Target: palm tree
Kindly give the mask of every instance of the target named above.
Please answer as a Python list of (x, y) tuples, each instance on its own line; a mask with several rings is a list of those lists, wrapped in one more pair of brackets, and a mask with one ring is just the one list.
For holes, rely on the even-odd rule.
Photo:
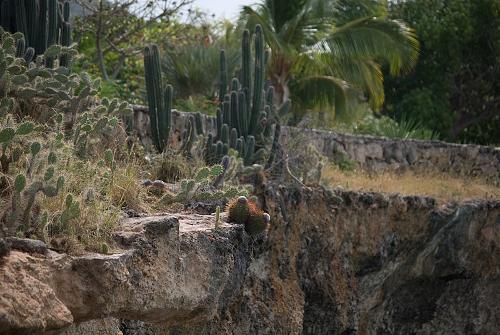
[(418, 56), (419, 44), (413, 32), (404, 22), (387, 18), (387, 0), (264, 0), (254, 8), (245, 5), (241, 13), (249, 28), (259, 23), (262, 27), (267, 41), (272, 52), (268, 65), (269, 76), (276, 92), (275, 97), (278, 104), (292, 98), (295, 111), (311, 108), (335, 108), (336, 113), (344, 111), (350, 102), (356, 101), (361, 96), (367, 98), (373, 109), (379, 109), (383, 103), (384, 99), (382, 66), (386, 66), (392, 76), (410, 71), (415, 64)]

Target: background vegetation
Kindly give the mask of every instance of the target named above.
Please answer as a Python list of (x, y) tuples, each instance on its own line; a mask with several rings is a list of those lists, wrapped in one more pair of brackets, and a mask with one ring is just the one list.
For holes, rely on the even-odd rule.
[(449, 141), (497, 145), (500, 140), (499, 89), (497, 78), (499, 74), (500, 0), (416, 0), (396, 1), (374, 0), (297, 0), (290, 2), (264, 1), (257, 5), (244, 7), (239, 21), (230, 23), (197, 11), (191, 1), (170, 2), (164, 7), (144, 8), (135, 6), (133, 11), (126, 9), (138, 0), (89, 3), (82, 0), (89, 16), (75, 19), (75, 38), (82, 56), (75, 67), (103, 77), (102, 94), (111, 97), (118, 96), (134, 103), (145, 103), (141, 56), (142, 45), (152, 42), (160, 46), (164, 73), (167, 79), (175, 88), (174, 105), (181, 110), (215, 114), (218, 82), (219, 50), (226, 49), (229, 74), (237, 73), (240, 55), (238, 38), (244, 26), (251, 28), (257, 23), (262, 24), (271, 52), (267, 76), (276, 89), (275, 99), (278, 104), (290, 98), (293, 102), (291, 113), (286, 117), (289, 123), (336, 129), (342, 131), (402, 138), (440, 139)]
[(403, 19), (414, 29), (421, 44), (420, 58), (415, 69), (410, 75), (397, 78), (390, 77), (385, 81), (386, 102), (382, 113), (395, 119), (410, 118), (419, 122), (425, 127), (440, 134), (440, 138), (448, 141), (498, 145), (500, 141), (500, 48), (500, 0), (409, 0), (394, 2), (390, 7), (390, 17)]

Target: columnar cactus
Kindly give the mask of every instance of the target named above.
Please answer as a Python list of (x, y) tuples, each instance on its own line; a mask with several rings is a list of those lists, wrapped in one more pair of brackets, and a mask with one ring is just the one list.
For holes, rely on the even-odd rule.
[(36, 39), (34, 46), (35, 48), (36, 54), (43, 54), (47, 48), (47, 41), (48, 37), (47, 35), (48, 31), (47, 22), (48, 24), (47, 18), (48, 0), (40, 0), (39, 2), (38, 25)]
[(159, 51), (157, 45), (151, 45), (145, 48), (144, 55), (145, 77), (151, 128), (153, 142), (158, 151), (162, 152), (167, 147), (171, 126), (171, 111), (172, 105), (173, 89), (171, 85), (164, 86), (162, 82)]
[[(277, 109), (272, 104), (273, 88), (269, 87), (265, 93), (264, 91), (266, 54), (263, 34), (261, 26), (257, 25), (254, 34), (254, 47), (255, 53), (253, 59), (254, 64), (252, 73), (251, 36), (248, 30), (244, 30), (242, 42), (242, 62), (240, 76), (240, 80), (233, 78), (229, 86), (227, 82), (226, 56), (223, 50), (220, 55), (220, 66), (221, 66), (219, 95), (220, 105), (216, 115), (217, 135), (208, 138), (205, 148), (205, 156), (208, 163), (218, 163), (226, 152), (225, 147), (235, 149), (244, 160), (245, 164), (253, 164), (263, 158), (265, 152), (264, 147), (270, 142), (272, 137), (271, 126)], [(229, 87), (230, 92), (226, 93)]]
[(195, 126), (195, 118), (192, 114), (188, 119), (186, 125), (183, 130), (182, 135), (182, 141), (180, 151), (184, 156), (188, 158), (192, 158), (192, 154), (191, 151), (192, 149), (197, 136)]
[[(63, 8), (63, 17), (61, 33), (61, 45), (68, 47), (72, 44), (71, 31), (71, 25), (69, 22), (70, 11), (69, 2), (65, 2)], [(70, 55), (66, 54), (62, 54), (60, 58), (60, 65), (65, 67), (69, 67), (71, 60)]]
[[(71, 43), (71, 26), (69, 22), (70, 10), (69, 2), (66, 1), (63, 6), (59, 6), (59, 0), (2, 0), (0, 7), (0, 24), (4, 29), (13, 33), (20, 32), (25, 36), (25, 40), (26, 48), (33, 47), (35, 55), (42, 55), (49, 46), (56, 44), (60, 44), (68, 47)], [(62, 66), (67, 66), (69, 59), (69, 55), (63, 55), (61, 60)], [(47, 59), (47, 66), (52, 67), (54, 63), (54, 58)]]

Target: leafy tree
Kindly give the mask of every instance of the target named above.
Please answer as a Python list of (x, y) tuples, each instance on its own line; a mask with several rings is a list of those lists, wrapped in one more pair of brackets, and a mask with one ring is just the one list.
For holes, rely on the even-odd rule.
[(242, 9), (249, 25), (262, 24), (267, 42), (272, 50), (268, 69), (271, 81), (276, 91), (275, 97), (277, 103), (281, 103), (289, 98), (293, 100), (294, 112), (298, 114), (310, 108), (330, 108), (334, 105), (337, 113), (346, 109), (346, 103), (358, 101), (360, 97), (366, 97), (373, 108), (378, 109), (384, 101), (383, 79), (381, 66), (386, 64), (391, 74), (396, 75), (410, 71), (416, 62), (418, 53), (418, 43), (412, 31), (401, 21), (388, 19), (387, 1), (359, 0), (264, 0), (254, 8), (246, 6)]
[(410, 0), (395, 2), (390, 9), (391, 17), (405, 20), (415, 29), (421, 42), (421, 54), (415, 71), (406, 77), (390, 78), (385, 82), (386, 100), (383, 113), (396, 118), (410, 117), (418, 121), (428, 128), (440, 133), (443, 139), (454, 141), (494, 144), (500, 144), (500, 66), (500, 0)]
[[(147, 7), (145, 11), (138, 11), (144, 7), (134, 5), (138, 0), (119, 0), (111, 2), (103, 2), (103, 6), (100, 10), (100, 3), (90, 2), (86, 0), (77, 0), (83, 4), (83, 16), (75, 18), (75, 39), (78, 43), (78, 49), (82, 56), (76, 63), (74, 67), (77, 72), (83, 70), (100, 77), (109, 79), (102, 82), (101, 96), (114, 97), (118, 96), (134, 103), (144, 103), (142, 49), (149, 43), (156, 43), (161, 49), (171, 51), (174, 46), (180, 46), (192, 42), (194, 36), (199, 32), (201, 25), (207, 18), (197, 10), (184, 9), (190, 1), (174, 2), (170, 1), (163, 3), (169, 11), (157, 7), (161, 2), (155, 1), (151, 8)], [(102, 25), (101, 32), (101, 41), (97, 43), (98, 24)], [(103, 17), (99, 24), (99, 15)], [(178, 7), (181, 3), (186, 5)]]
[[(155, 24), (160, 20), (174, 18), (185, 7), (190, 4), (193, 0), (163, 1), (117, 0), (108, 1), (102, 0), (97, 1), (85, 0), (77, 0), (78, 4), (84, 8), (90, 15), (85, 16), (81, 29), (93, 33), (96, 49), (96, 59), (103, 79), (116, 78), (123, 67), (128, 56), (140, 55), (144, 43), (139, 43), (144, 37), (144, 31)], [(111, 52), (117, 55), (111, 75), (105, 60), (106, 54)]]

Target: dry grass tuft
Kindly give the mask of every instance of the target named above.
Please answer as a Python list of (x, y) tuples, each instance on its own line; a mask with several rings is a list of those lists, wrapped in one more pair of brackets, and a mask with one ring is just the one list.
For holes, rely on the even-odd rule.
[(417, 195), (430, 196), (441, 202), (454, 201), (460, 201), (473, 198), (490, 199), (500, 199), (500, 188), (493, 185), (480, 178), (474, 177), (458, 177), (436, 172), (431, 172), (423, 174), (417, 174), (413, 172), (407, 172), (399, 174), (394, 172), (386, 172), (377, 174), (360, 171), (343, 171), (339, 169), (333, 164), (329, 164), (323, 168), (322, 184), (330, 186), (339, 186), (351, 190), (391, 193), (398, 193), (410, 195)]

